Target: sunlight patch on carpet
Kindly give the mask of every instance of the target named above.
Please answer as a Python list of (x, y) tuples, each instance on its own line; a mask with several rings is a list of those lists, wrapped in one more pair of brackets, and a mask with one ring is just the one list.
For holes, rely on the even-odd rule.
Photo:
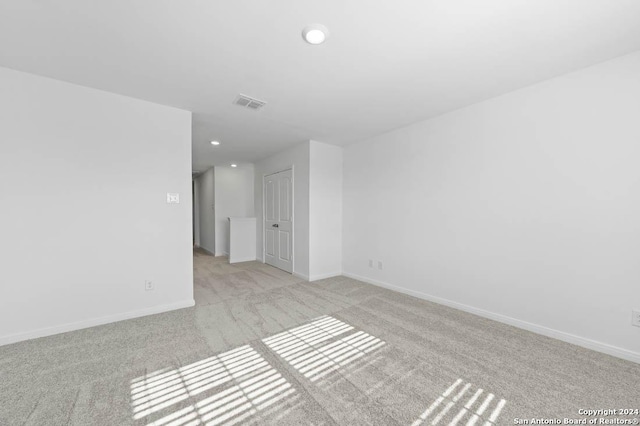
[(423, 424), (436, 425), (441, 423), (450, 426), (462, 425), (473, 426), (477, 424), (483, 424), (483, 426), (494, 426), (506, 402), (505, 400), (496, 398), (493, 393), (489, 393), (480, 388), (476, 388), (470, 383), (464, 383), (463, 379), (458, 379), (436, 399), (429, 406), (411, 426), (418, 426)]

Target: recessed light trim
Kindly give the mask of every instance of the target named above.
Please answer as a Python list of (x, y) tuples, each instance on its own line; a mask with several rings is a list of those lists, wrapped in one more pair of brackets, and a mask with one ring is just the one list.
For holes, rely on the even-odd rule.
[(220, 142), (216, 140), (212, 140), (210, 143), (215, 146), (221, 145), (220, 144)]
[(305, 41), (310, 44), (314, 45), (318, 45), (323, 43), (329, 35), (329, 31), (324, 25), (318, 24), (311, 24), (304, 28), (302, 32), (302, 36)]

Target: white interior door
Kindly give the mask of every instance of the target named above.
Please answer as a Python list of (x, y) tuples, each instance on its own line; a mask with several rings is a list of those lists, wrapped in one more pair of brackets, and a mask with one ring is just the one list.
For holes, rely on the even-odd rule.
[(264, 177), (264, 193), (265, 201), (264, 220), (265, 262), (288, 272), (293, 273), (293, 227), (292, 170), (286, 170)]

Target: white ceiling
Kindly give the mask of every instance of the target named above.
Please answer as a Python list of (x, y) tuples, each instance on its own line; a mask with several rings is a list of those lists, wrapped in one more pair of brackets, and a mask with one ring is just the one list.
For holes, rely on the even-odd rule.
[[(337, 144), (347, 144), (561, 74), (640, 49), (640, 0), (312, 0), (0, 0), (0, 65), (194, 111), (193, 138), (194, 168), (254, 161), (303, 140), (312, 139)], [(314, 46), (304, 43), (300, 35), (305, 24), (322, 23), (332, 32), (324, 45)], [(253, 111), (231, 104), (238, 92), (269, 102), (261, 111)], [(223, 144), (214, 149), (208, 142), (217, 138)]]

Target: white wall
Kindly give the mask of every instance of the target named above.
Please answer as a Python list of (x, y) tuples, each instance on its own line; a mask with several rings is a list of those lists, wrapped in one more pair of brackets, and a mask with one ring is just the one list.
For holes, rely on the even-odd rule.
[[(350, 275), (399, 288), (540, 332), (640, 362), (640, 328), (631, 326), (631, 309), (640, 307), (640, 53), (635, 53), (518, 91), (347, 147), (344, 158), (344, 271)], [(383, 270), (369, 268), (368, 259), (383, 260)]]
[(310, 223), (309, 234), (310, 249), (309, 253), (310, 265), (310, 281), (340, 275), (342, 271), (342, 157), (343, 151), (342, 147), (311, 141), (310, 146), (309, 210), (310, 214), (309, 223)]
[[(191, 240), (191, 116), (189, 112), (6, 69), (0, 68), (0, 260), (0, 344), (167, 310), (193, 305), (193, 286)], [(180, 204), (166, 204), (166, 192), (180, 193)], [(155, 291), (144, 291), (145, 280), (153, 280)]]
[(263, 261), (263, 180), (264, 176), (293, 167), (294, 187), (294, 274), (309, 280), (309, 163), (310, 143), (307, 141), (260, 161), (255, 164), (255, 183), (254, 187), (255, 201), (255, 216), (257, 220), (257, 258)]
[(215, 236), (216, 232), (215, 215), (215, 206), (214, 202), (215, 196), (215, 177), (214, 168), (210, 168), (196, 178), (198, 192), (199, 218), (199, 246), (212, 254), (215, 254), (216, 242)]
[(218, 166), (214, 168), (215, 172), (215, 217), (216, 227), (215, 236), (216, 242), (215, 251), (216, 255), (229, 255), (229, 217), (254, 217), (255, 212), (254, 205), (254, 168), (253, 164), (245, 164), (235, 168)]
[(199, 192), (200, 192), (199, 186), (200, 186), (198, 179), (193, 179), (193, 221), (194, 245), (200, 247), (200, 199), (199, 201), (200, 196)]

